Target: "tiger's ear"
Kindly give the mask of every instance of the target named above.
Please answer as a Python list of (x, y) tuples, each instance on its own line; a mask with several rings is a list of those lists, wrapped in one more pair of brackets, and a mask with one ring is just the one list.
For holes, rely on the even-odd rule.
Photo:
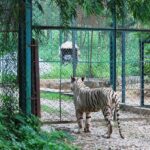
[(85, 77), (81, 77), (81, 80), (84, 81)]
[(76, 80), (75, 77), (71, 77), (71, 82), (74, 82)]

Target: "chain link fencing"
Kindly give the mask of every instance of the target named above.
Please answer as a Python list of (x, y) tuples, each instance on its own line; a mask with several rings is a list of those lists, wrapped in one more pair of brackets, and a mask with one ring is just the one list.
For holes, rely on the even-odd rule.
[[(86, 77), (86, 84), (92, 88), (103, 87), (109, 87), (111, 83), (112, 74), (111, 70), (113, 61), (111, 58), (112, 51), (111, 50), (111, 39), (110, 37), (111, 31), (94, 31), (94, 29), (90, 31), (80, 30), (73, 31), (71, 30), (62, 31), (64, 30), (44, 30), (44, 37), (39, 39), (39, 54), (40, 62), (39, 60), (40, 72), (41, 103), (42, 113), (42, 118), (51, 122), (57, 122), (61, 121), (64, 122), (75, 121), (75, 113), (73, 100), (72, 93), (70, 90), (70, 80), (71, 76)], [(132, 106), (141, 106), (141, 57), (139, 43), (139, 39), (136, 32), (125, 33), (125, 52), (122, 51), (122, 32), (117, 32), (116, 44), (117, 48), (116, 57), (116, 70), (117, 74), (116, 83), (116, 90), (122, 103), (124, 96), (124, 104)], [(150, 89), (149, 86), (149, 78), (146, 73), (144, 76), (144, 92)], [(149, 102), (150, 97), (146, 94), (144, 94), (144, 99), (145, 105), (149, 105), (150, 101)], [(94, 119), (99, 119), (99, 113), (94, 113)], [(75, 38), (73, 39), (73, 34), (75, 34)], [(73, 54), (73, 46), (75, 51)]]

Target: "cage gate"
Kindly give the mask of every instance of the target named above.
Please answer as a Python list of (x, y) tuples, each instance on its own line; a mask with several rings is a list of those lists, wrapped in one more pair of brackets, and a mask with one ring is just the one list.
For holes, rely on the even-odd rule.
[[(144, 67), (143, 69), (143, 73), (139, 72), (142, 70), (142, 60), (140, 60), (139, 41), (140, 36), (136, 36), (139, 35), (149, 34), (149, 29), (143, 29), (133, 28), (134, 23), (126, 24), (126, 18), (123, 23), (116, 21), (116, 15), (114, 10), (113, 18), (106, 14), (106, 18), (97, 17), (99, 18), (84, 18), (82, 11), (73, 23), (67, 28), (61, 25), (60, 13), (58, 8), (54, 3), (49, 7), (46, 6), (45, 11), (50, 13), (49, 17), (45, 14), (38, 16), (36, 12), (36, 6), (33, 6), (32, 34), (36, 37), (36, 31), (40, 31), (41, 34), (38, 40), (39, 44), (39, 61), (40, 83), (41, 116), (45, 120), (53, 122), (75, 121), (75, 113), (72, 95), (70, 88), (70, 76), (86, 76), (86, 84), (92, 88), (96, 87), (107, 86), (106, 83), (110, 82), (116, 90), (121, 96), (121, 101), (126, 104), (139, 106), (142, 98), (142, 91), (145, 99), (150, 99), (145, 97), (147, 90), (145, 86), (148, 82), (147, 75), (144, 75)], [(66, 51), (63, 51), (64, 48), (61, 49), (62, 44), (68, 41), (72, 42), (71, 47), (73, 51), (68, 47)], [(79, 56), (76, 50), (76, 44), (78, 45), (79, 51)], [(53, 13), (55, 8), (58, 13)], [(36, 20), (39, 16), (40, 20)], [(104, 18), (104, 22), (100, 21)], [(143, 59), (147, 62), (147, 58)], [(145, 89), (143, 90), (143, 84)]]

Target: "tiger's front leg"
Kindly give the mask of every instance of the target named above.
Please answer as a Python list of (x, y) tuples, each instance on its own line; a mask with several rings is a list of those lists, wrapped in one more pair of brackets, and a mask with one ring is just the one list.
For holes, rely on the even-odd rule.
[(109, 107), (107, 108), (104, 110), (103, 109), (103, 114), (106, 122), (107, 124), (108, 130), (105, 135), (102, 136), (105, 138), (110, 138), (112, 133), (112, 117), (113, 119), (111, 109)]
[(85, 125), (84, 132), (90, 132), (91, 122), (91, 113), (89, 112), (87, 113), (86, 114), (86, 120)]
[(76, 114), (78, 125), (78, 133), (81, 133), (83, 130), (83, 112), (76, 110)]

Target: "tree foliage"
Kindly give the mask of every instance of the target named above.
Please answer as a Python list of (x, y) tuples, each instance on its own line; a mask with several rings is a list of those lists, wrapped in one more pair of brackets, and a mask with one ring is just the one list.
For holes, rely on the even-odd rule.
[(90, 15), (92, 14), (96, 15), (100, 15), (101, 13), (104, 9), (108, 9), (112, 15), (112, 13), (115, 7), (116, 10), (116, 15), (118, 18), (119, 19), (123, 19), (121, 18), (125, 17), (125, 13), (126, 13), (130, 14), (133, 18), (141, 21), (148, 22), (150, 17), (150, 1), (144, 0), (138, 0), (134, 1), (128, 0), (127, 1), (121, 0), (71, 0), (73, 1), (67, 0), (52, 0), (59, 6), (61, 15), (62, 21), (65, 25), (69, 22), (67, 21), (72, 19), (72, 16), (75, 17), (77, 16), (77, 8), (80, 6), (86, 15)]
[(128, 0), (127, 3), (130, 13), (132, 14), (134, 18), (138, 20), (143, 21), (149, 24), (150, 12), (150, 1), (146, 0), (138, 0), (132, 1)]
[[(99, 15), (105, 10), (109, 10), (111, 14), (114, 10), (115, 7), (116, 9), (116, 15), (119, 19), (123, 19), (121, 18), (125, 17), (125, 13), (127, 13), (131, 15), (134, 19), (139, 20), (143, 22), (149, 23), (150, 13), (150, 1), (144, 0), (133, 0), (135, 1), (127, 0), (128, 1), (120, 0), (70, 0), (44, 0), (46, 1), (38, 0), (32, 0), (33, 5), (37, 7), (40, 12), (45, 13), (42, 4), (44, 2), (50, 3), (48, 4), (54, 3), (59, 7), (60, 11), (61, 23), (65, 26), (69, 25), (69, 24), (73, 17), (76, 17), (77, 15), (78, 8), (80, 7), (86, 15), (92, 15), (90, 14)], [(21, 5), (25, 2), (22, 0), (6, 0), (0, 2), (0, 18), (2, 18), (0, 21), (0, 25), (4, 28), (13, 28), (17, 29), (18, 28), (18, 24), (19, 10), (22, 9)]]

